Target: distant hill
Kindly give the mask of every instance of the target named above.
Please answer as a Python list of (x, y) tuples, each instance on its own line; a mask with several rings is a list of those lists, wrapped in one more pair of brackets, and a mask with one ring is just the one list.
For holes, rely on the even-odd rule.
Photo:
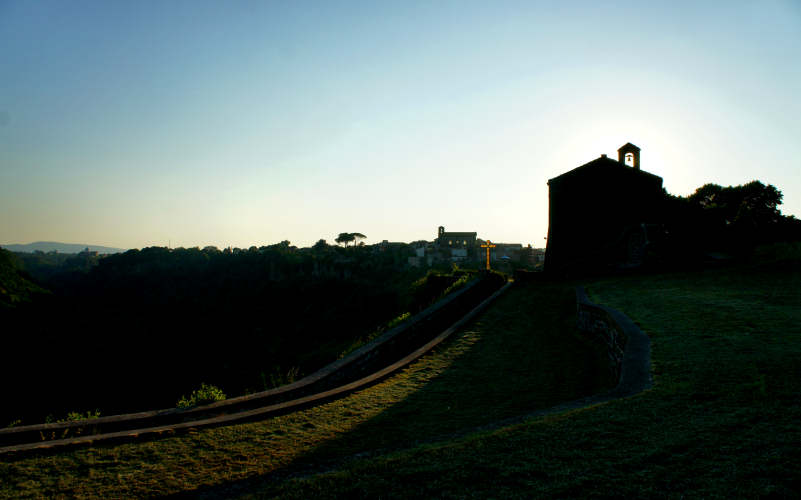
[(1, 247), (13, 252), (32, 252), (37, 251), (48, 252), (55, 251), (59, 253), (79, 253), (87, 248), (91, 251), (96, 251), (100, 254), (109, 254), (125, 252), (126, 249), (94, 245), (62, 243), (58, 242), (36, 242), (28, 244), (2, 244)]

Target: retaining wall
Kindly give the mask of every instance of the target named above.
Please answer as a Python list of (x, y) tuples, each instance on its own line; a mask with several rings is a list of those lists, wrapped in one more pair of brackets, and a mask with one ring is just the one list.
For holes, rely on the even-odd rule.
[(618, 380), (617, 387), (606, 396), (619, 397), (632, 395), (651, 387), (650, 364), (650, 339), (625, 315), (609, 307), (592, 303), (588, 298), (583, 287), (578, 286), (576, 290), (577, 314), (577, 325), (580, 331), (600, 338), (606, 345), (611, 370)]

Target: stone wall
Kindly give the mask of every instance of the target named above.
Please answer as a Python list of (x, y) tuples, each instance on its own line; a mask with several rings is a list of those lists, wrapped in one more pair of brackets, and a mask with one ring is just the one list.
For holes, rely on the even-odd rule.
[(607, 311), (603, 308), (590, 302), (582, 286), (576, 288), (577, 313), (577, 325), (580, 331), (593, 337), (600, 339), (606, 346), (610, 370), (616, 379), (619, 379), (626, 341), (625, 335), (621, 329), (615, 322)]
[(631, 395), (651, 387), (650, 362), (650, 340), (627, 316), (609, 307), (592, 303), (588, 298), (583, 288), (579, 286), (576, 290), (577, 312), (577, 325), (579, 330), (589, 335), (596, 336), (606, 344), (610, 368), (618, 380), (618, 384), (609, 396), (619, 397)]

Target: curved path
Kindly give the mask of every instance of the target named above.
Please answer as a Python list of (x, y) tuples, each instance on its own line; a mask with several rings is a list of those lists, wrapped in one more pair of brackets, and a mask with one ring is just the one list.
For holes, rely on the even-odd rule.
[(230, 497), (246, 494), (263, 482), (307, 477), (339, 470), (348, 464), (357, 461), (385, 455), (412, 447), (449, 441), (479, 432), (490, 431), (517, 424), (530, 419), (587, 407), (622, 398), (634, 396), (652, 387), (650, 345), (650, 339), (631, 319), (621, 312), (609, 307), (590, 302), (585, 293), (583, 287), (577, 287), (576, 293), (578, 301), (604, 310), (627, 338), (621, 365), (619, 382), (614, 388), (606, 392), (562, 403), (552, 407), (533, 411), (519, 415), (429, 438), (407, 443), (401, 446), (363, 451), (350, 456), (336, 458), (301, 467), (275, 471), (255, 478), (244, 479), (231, 484), (218, 485), (198, 490), (192, 492), (193, 497), (205, 498)]
[[(508, 289), (512, 283), (508, 283), (426, 344), (403, 358), (367, 376), (331, 389), (275, 403), (270, 403), (269, 396), (290, 395), (324, 376), (342, 369), (345, 360), (339, 360), (300, 381), (271, 391), (232, 399), (183, 411), (174, 409), (98, 418), (96, 422), (108, 426), (119, 425), (121, 430), (54, 440), (41, 440), (39, 433), (64, 433), (68, 430), (84, 429), (96, 423), (85, 421), (38, 425), (0, 430), (0, 438), (26, 432), (29, 440), (0, 447), (0, 453), (35, 451), (92, 443), (130, 440), (145, 436), (155, 436), (204, 427), (219, 426), (285, 414), (332, 401), (381, 381), (421, 357), (482, 311), (496, 298)], [(503, 427), (531, 418), (593, 405), (614, 399), (631, 396), (651, 387), (650, 368), (650, 340), (627, 316), (611, 308), (591, 304), (606, 311), (627, 339), (622, 362), (620, 380), (616, 387), (608, 392), (560, 404), (556, 406), (445, 435), (426, 441), (432, 442), (459, 437), (470, 433)], [(577, 290), (577, 300), (589, 303), (580, 286)], [(359, 454), (356, 458), (384, 453), (387, 449)], [(357, 358), (370, 350), (368, 345), (354, 353)], [(158, 425), (135, 425), (139, 423), (158, 423), (159, 419), (169, 422)], [(190, 421), (169, 421), (188, 417)], [(256, 404), (256, 408), (247, 408), (247, 404)]]
[[(0, 430), (0, 442), (16, 438), (21, 441), (0, 448), (0, 453), (35, 451), (100, 442), (122, 441), (147, 436), (155, 436), (200, 428), (225, 425), (275, 416), (322, 404), (342, 397), (380, 381), (424, 355), (481, 312), (496, 298), (510, 287), (512, 283), (507, 283), (445, 330), (424, 345), (405, 357), (383, 368), (355, 381), (327, 390), (297, 397), (302, 391), (328, 376), (335, 375), (349, 364), (369, 355), (373, 343), (295, 383), (272, 390), (197, 407), (189, 410), (172, 409), (104, 417), (95, 420), (34, 425)], [(42, 440), (42, 436), (83, 432), (88, 434), (70, 438)], [(94, 426), (120, 430), (90, 434)], [(400, 331), (386, 334), (376, 342), (385, 342)], [(454, 293), (454, 298), (467, 291), (468, 287)], [(443, 305), (435, 304), (429, 311), (435, 311)], [(273, 402), (282, 398), (290, 400)]]

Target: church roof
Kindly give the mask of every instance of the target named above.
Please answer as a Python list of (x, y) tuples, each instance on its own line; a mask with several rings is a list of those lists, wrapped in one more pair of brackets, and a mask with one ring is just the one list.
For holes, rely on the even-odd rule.
[(629, 142), (627, 142), (627, 143), (619, 148), (618, 151), (628, 151), (630, 150), (639, 151), (642, 149), (637, 146)]
[(443, 237), (475, 237), (477, 234), (477, 232), (444, 232), (440, 235)]
[(559, 183), (583, 177), (585, 173), (595, 173), (599, 171), (613, 175), (619, 175), (638, 176), (642, 178), (652, 179), (654, 181), (658, 180), (661, 186), (662, 178), (651, 173), (636, 169), (618, 161), (604, 155), (585, 164), (571, 170), (558, 176), (548, 180), (548, 185), (555, 183)]

